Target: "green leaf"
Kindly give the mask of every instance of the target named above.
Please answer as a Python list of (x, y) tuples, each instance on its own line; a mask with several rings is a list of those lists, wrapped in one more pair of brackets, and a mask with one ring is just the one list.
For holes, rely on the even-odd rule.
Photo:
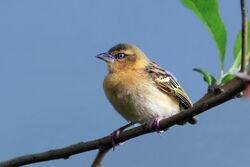
[[(232, 66), (229, 70), (230, 72), (234, 72), (239, 70), (240, 69), (241, 61), (241, 51), (242, 35), (242, 31), (240, 31), (237, 36), (234, 47), (234, 62)], [(248, 41), (247, 52), (247, 57), (249, 60), (250, 56), (250, 22), (248, 22), (248, 33), (247, 37)]]
[(219, 9), (217, 0), (181, 0), (182, 4), (189, 9), (195, 13), (195, 14), (200, 20), (208, 29), (213, 37), (214, 40), (217, 46), (219, 53), (220, 62), (221, 70), (225, 69), (224, 68), (225, 55), (226, 49), (227, 35), (226, 30), (219, 13)]
[(219, 85), (222, 86), (223, 86), (234, 78), (235, 78), (233, 74), (229, 73), (225, 75), (224, 75), (222, 79), (220, 80)]
[(193, 70), (197, 72), (198, 72), (203, 75), (203, 78), (205, 82), (207, 82), (208, 85), (211, 86), (215, 84), (216, 82), (216, 80), (212, 75), (200, 68), (194, 68)]

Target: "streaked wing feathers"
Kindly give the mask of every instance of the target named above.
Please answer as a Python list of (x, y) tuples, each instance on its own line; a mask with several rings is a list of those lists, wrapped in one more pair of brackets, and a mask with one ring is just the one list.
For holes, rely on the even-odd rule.
[(180, 86), (172, 74), (166, 71), (156, 64), (152, 62), (145, 68), (146, 71), (149, 75), (154, 81), (158, 89), (167, 94), (177, 99), (182, 107), (185, 109), (192, 107), (192, 103), (191, 101), (185, 92)]

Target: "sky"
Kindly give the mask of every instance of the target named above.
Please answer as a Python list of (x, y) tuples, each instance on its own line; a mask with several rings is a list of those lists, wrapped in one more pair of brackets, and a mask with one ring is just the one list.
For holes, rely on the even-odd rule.
[[(207, 88), (200, 75), (191, 70), (196, 67), (201, 67), (219, 78), (219, 60), (216, 46), (208, 31), (193, 14), (182, 5), (179, 0), (136, 0), (117, 0), (51, 0), (0, 0), (0, 131), (1, 137), (0, 148), (0, 162), (17, 156), (44, 151), (55, 148), (59, 148), (83, 141), (87, 141), (107, 135), (122, 125), (127, 124), (125, 120), (114, 110), (104, 95), (102, 83), (107, 71), (106, 65), (95, 57), (98, 53), (105, 52), (115, 44), (123, 42), (133, 43), (144, 51), (148, 57), (175, 75), (179, 82), (194, 102), (204, 95)], [(103, 162), (103, 167), (107, 166), (136, 167), (166, 166), (177, 167), (181, 166), (204, 167), (233, 167), (237, 166), (246, 167), (250, 165), (249, 133), (250, 123), (249, 101), (238, 99), (234, 99), (197, 116), (198, 121), (197, 125), (174, 126), (168, 131), (160, 135), (153, 133), (130, 140), (107, 155)], [(225, 70), (229, 68), (232, 63), (234, 42), (241, 27), (241, 19), (239, 1), (231, 1), (219, 0), (221, 15), (227, 29), (228, 37)], [(65, 167), (72, 166), (77, 167), (90, 166), (96, 154), (95, 150), (70, 157), (68, 160), (57, 160), (28, 165), (33, 167), (52, 167), (56, 166)], [(250, 2), (248, 6), (250, 11)]]

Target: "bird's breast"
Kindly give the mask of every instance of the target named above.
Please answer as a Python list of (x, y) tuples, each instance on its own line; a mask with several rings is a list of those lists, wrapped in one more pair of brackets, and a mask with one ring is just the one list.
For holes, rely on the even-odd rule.
[(179, 109), (179, 104), (170, 97), (159, 90), (153, 83), (153, 82), (141, 73), (133, 73), (133, 75), (124, 73), (126, 74), (110, 74), (105, 78), (104, 83), (104, 87), (105, 93), (107, 97), (117, 111), (127, 120), (133, 122), (146, 123), (152, 121), (154, 118), (159, 116), (166, 117), (173, 115), (177, 113)]

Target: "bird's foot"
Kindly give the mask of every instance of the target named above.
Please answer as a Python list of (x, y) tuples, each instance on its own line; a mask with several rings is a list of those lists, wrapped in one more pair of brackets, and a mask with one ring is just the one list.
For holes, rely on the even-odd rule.
[(134, 124), (134, 123), (131, 122), (127, 124), (128, 125), (123, 126), (111, 133), (111, 135), (110, 135), (113, 148), (113, 151), (117, 145), (120, 145), (124, 143), (125, 142), (116, 142), (117, 139), (119, 139), (121, 133), (127, 128)]
[(160, 121), (164, 118), (162, 117), (158, 117), (154, 118), (155, 119), (151, 122), (150, 126), (152, 130), (153, 131), (157, 131), (155, 132), (160, 133), (164, 131), (164, 129), (163, 131), (161, 127), (160, 126)]

